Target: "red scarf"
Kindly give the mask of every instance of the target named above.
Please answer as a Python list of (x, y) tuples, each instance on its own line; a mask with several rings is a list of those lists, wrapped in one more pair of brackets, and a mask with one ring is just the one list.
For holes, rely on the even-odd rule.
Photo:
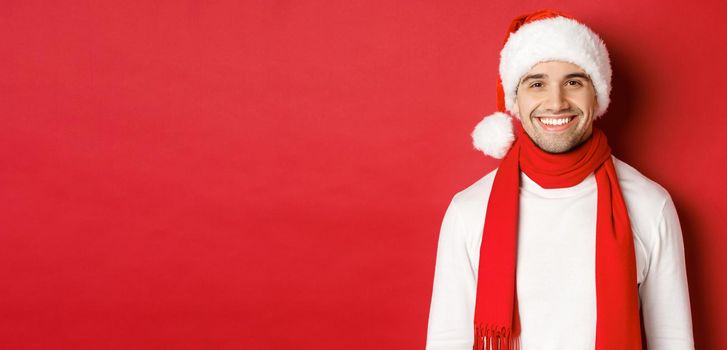
[(594, 128), (592, 135), (588, 140), (566, 153), (554, 154), (543, 151), (525, 134), (521, 131), (496, 173), (488, 204), (480, 253), (476, 304), (474, 320), (475, 331), (474, 350), (519, 349), (520, 324), (516, 296), (516, 257), (519, 203), (520, 170), (543, 188), (562, 188), (576, 186), (594, 171), (598, 189), (595, 265), (597, 308), (596, 337), (596, 350), (628, 350), (641, 349), (641, 337), (635, 255), (631, 228), (626, 207), (617, 178), (607, 138), (601, 130)]

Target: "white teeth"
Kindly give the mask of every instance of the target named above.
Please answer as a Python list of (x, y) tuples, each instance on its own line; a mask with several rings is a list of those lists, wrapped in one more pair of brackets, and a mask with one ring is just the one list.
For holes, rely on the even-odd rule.
[(568, 123), (570, 119), (571, 118), (539, 118), (543, 124), (550, 125), (563, 125)]

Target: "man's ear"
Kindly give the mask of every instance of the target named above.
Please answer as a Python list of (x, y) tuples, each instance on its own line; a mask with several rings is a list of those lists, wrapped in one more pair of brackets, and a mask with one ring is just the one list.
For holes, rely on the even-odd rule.
[(515, 115), (519, 118), (519, 107), (517, 101), (517, 97), (515, 97), (513, 105), (513, 110), (512, 110)]

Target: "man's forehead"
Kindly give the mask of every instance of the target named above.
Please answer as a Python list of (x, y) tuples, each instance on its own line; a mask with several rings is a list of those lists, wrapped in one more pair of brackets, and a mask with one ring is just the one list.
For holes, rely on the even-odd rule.
[(582, 78), (591, 81), (590, 76), (578, 65), (562, 61), (547, 61), (545, 62), (541, 62), (535, 65), (526, 73), (522, 76), (520, 81), (522, 83), (528, 80), (537, 79), (549, 79), (551, 78), (556, 79), (558, 78), (563, 79)]
[[(562, 75), (562, 79), (568, 79), (577, 77), (586, 79), (590, 81), (590, 77), (586, 73), (582, 72), (572, 72)], [(547, 79), (551, 77), (547, 74), (543, 73), (534, 73), (530, 74), (526, 74), (522, 79), (523, 82), (527, 80), (534, 79)], [(559, 76), (554, 76), (555, 79)]]

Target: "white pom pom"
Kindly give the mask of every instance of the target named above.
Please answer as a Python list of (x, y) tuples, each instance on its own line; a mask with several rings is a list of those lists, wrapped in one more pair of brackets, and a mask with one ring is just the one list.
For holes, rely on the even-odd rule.
[(508, 114), (501, 112), (495, 112), (494, 114), (487, 116), (477, 124), (471, 135), (473, 139), (474, 148), (481, 151), (485, 154), (494, 158), (500, 159), (504, 157), (511, 146), (515, 139), (513, 128), (512, 119)]

